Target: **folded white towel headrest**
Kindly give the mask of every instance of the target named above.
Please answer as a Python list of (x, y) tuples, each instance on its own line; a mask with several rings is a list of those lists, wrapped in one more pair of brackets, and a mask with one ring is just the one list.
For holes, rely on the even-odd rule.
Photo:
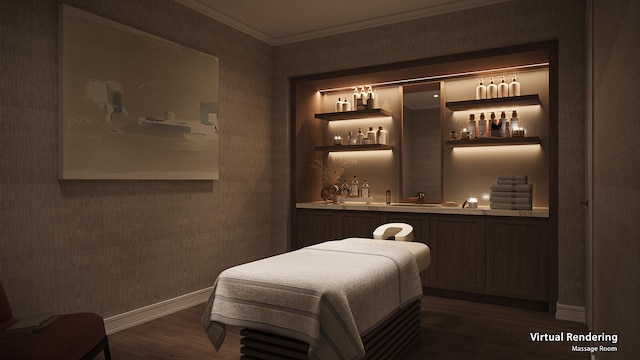
[(373, 233), (373, 239), (386, 240), (393, 236), (396, 241), (413, 241), (413, 228), (411, 225), (404, 223), (388, 223), (380, 226), (375, 229)]

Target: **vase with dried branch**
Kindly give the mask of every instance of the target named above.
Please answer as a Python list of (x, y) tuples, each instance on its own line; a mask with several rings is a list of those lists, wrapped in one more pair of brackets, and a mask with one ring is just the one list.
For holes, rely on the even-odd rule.
[(331, 202), (335, 202), (340, 195), (339, 181), (348, 167), (356, 162), (352, 160), (339, 159), (332, 157), (328, 157), (326, 161), (324, 162), (314, 159), (311, 167), (320, 171), (322, 176), (323, 186), (321, 193), (322, 200), (327, 203)]

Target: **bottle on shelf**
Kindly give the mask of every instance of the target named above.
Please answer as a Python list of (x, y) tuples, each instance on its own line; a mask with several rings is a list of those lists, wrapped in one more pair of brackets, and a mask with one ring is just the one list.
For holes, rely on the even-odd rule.
[(483, 79), (479, 79), (479, 84), (476, 88), (476, 98), (477, 100), (482, 99), (486, 99), (487, 97), (487, 89), (485, 85), (483, 83)]
[(509, 86), (505, 81), (505, 79), (503, 75), (501, 78), (501, 82), (498, 86), (497, 93), (497, 97), (501, 98), (502, 97), (508, 97), (509, 95)]
[(500, 122), (501, 121), (496, 118), (495, 112), (491, 112), (490, 117), (490, 136), (493, 137), (500, 137), (501, 132), (501, 128), (502, 126)]
[(350, 196), (353, 197), (359, 197), (360, 193), (359, 188), (359, 181), (357, 180), (357, 176), (354, 175), (352, 182), (351, 180), (351, 185)]
[(506, 112), (502, 110), (500, 119), (501, 127), (501, 131), (500, 136), (503, 137), (510, 137), (506, 134), (508, 134), (508, 121), (506, 117)]
[(355, 145), (355, 138), (353, 136), (351, 131), (349, 131), (348, 134), (347, 141), (347, 145)]
[(478, 137), (487, 137), (487, 121), (486, 121), (484, 113), (481, 113), (480, 115), (480, 119), (478, 122)]
[(351, 105), (348, 100), (347, 102), (347, 97), (345, 97), (341, 104), (342, 105), (341, 108), (343, 112), (351, 111)]
[(359, 92), (357, 87), (354, 88), (354, 92), (352, 95), (352, 101), (353, 99), (352, 106), (352, 110), (359, 110), (359, 106), (362, 105), (362, 99)]
[(343, 179), (343, 183), (340, 188), (341, 192), (341, 196), (342, 198), (346, 198), (349, 197), (350, 187), (346, 179)]
[(358, 132), (356, 135), (356, 145), (361, 145), (363, 144), (363, 140), (365, 137), (365, 136), (362, 132), (361, 127), (360, 129), (359, 127)]
[(372, 128), (374, 127), (369, 127), (369, 129), (367, 133), (367, 138), (369, 139), (369, 143), (372, 144), (376, 144), (376, 131)]
[(365, 110), (366, 108), (367, 97), (364, 86), (363, 88), (362, 86), (359, 93), (359, 100), (357, 106), (357, 110)]
[(339, 112), (342, 111), (342, 102), (341, 98), (338, 98), (338, 99), (335, 105), (335, 112)]
[(366, 198), (370, 197), (370, 186), (367, 181), (366, 179), (365, 179), (361, 189), (361, 196), (362, 198)]
[(388, 143), (388, 132), (385, 130), (384, 130), (382, 126), (379, 126), (376, 134), (377, 142), (377, 144), (387, 145)]
[(473, 113), (469, 115), (469, 121), (468, 126), (469, 134), (469, 138), (472, 139), (477, 137), (476, 131), (476, 127), (475, 114), (474, 115)]
[(372, 87), (373, 86), (369, 86), (367, 92), (367, 97), (366, 108), (368, 109), (372, 109), (377, 108), (377, 99)]
[(498, 88), (496, 84), (494, 82), (493, 78), (490, 78), (490, 83), (487, 87), (487, 98), (489, 99), (493, 98), (497, 98), (497, 92)]
[(511, 83), (509, 85), (509, 96), (520, 96), (520, 84), (517, 80), (517, 79), (516, 75), (513, 75)]
[(519, 117), (516, 110), (513, 110), (512, 112), (512, 116), (510, 120), (510, 129), (512, 134), (513, 134), (513, 130), (519, 130), (521, 126)]

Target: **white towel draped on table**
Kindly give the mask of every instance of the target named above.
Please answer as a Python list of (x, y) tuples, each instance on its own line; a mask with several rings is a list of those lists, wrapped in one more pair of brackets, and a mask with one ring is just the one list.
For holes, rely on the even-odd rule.
[(309, 357), (313, 359), (359, 359), (365, 355), (361, 337), (391, 315), (400, 307), (422, 296), (422, 288), (416, 260), (410, 251), (389, 245), (380, 240), (351, 238), (327, 242), (230, 268), (222, 272), (216, 280), (202, 322), (205, 331), (216, 349), (220, 347), (225, 335), (225, 325), (238, 326), (272, 333), (304, 341), (310, 345)]

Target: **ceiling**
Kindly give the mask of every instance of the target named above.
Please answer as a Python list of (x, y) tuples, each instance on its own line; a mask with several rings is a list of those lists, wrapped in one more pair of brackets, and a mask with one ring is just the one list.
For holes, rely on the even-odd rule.
[(478, 7), (512, 0), (366, 0), (360, 1), (340, 0), (176, 0), (175, 1), (213, 18), (221, 22), (267, 43), (275, 46), (394, 23)]

